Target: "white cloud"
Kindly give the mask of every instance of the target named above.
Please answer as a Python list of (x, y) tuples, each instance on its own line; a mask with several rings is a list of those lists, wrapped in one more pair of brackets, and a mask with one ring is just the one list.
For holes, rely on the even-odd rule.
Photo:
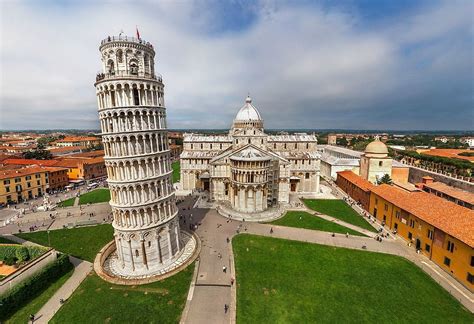
[[(450, 124), (435, 114), (443, 109), (442, 102), (468, 111), (472, 106), (472, 98), (462, 106), (456, 96), (462, 96), (472, 76), (466, 68), (472, 68), (472, 44), (457, 36), (472, 27), (465, 3), (444, 3), (406, 17), (400, 16), (395, 23), (372, 30), (361, 25), (357, 18), (334, 9), (280, 6), (267, 3), (250, 9), (257, 10), (257, 20), (250, 26), (240, 31), (216, 33), (218, 12), (211, 6), (198, 3), (141, 1), (137, 2), (110, 2), (98, 5), (93, 2), (77, 3), (62, 6), (17, 2), (2, 2), (1, 45), (1, 128), (98, 128), (95, 93), (93, 86), (95, 74), (100, 68), (98, 46), (101, 39), (123, 30), (133, 36), (137, 24), (143, 38), (153, 43), (157, 51), (157, 70), (164, 75), (166, 102), (170, 127), (227, 128), (249, 90), (266, 121), (266, 127), (305, 128), (416, 128), (416, 123), (404, 119), (414, 107), (431, 112), (429, 124), (419, 128), (470, 128), (465, 118), (453, 119)], [(455, 86), (450, 93), (435, 102), (423, 99), (430, 96), (438, 97), (447, 84)], [(372, 114), (382, 108), (385, 114)], [(399, 123), (393, 116), (398, 115)]]

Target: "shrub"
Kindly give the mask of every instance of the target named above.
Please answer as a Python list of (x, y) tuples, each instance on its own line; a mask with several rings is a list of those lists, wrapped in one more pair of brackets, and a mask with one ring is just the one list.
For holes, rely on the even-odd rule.
[(15, 254), (15, 255), (19, 262), (23, 262), (28, 260), (30, 256), (29, 254), (29, 250), (24, 246), (20, 246), (22, 247), (17, 248)]
[(62, 275), (71, 269), (74, 266), (70, 263), (68, 255), (64, 255), (62, 254), (53, 262), (49, 264), (44, 268), (30, 277), (20, 283), (4, 294), (0, 296), (0, 321), (4, 321), (19, 309), (36, 297), (53, 282)]
[(17, 260), (18, 259), (14, 256), (7, 256), (4, 260), (3, 258), (3, 262), (7, 265), (11, 266), (15, 264)]

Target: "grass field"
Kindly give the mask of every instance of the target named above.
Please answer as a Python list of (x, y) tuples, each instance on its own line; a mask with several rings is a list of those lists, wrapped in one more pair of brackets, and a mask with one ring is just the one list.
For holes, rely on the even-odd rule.
[(49, 287), (36, 297), (27, 304), (22, 307), (7, 320), (5, 322), (6, 324), (23, 323), (28, 323), (29, 315), (37, 313), (41, 308), (54, 294), (66, 281), (73, 273), (74, 269), (72, 269), (64, 274), (55, 281), (51, 283)]
[(377, 232), (363, 217), (358, 214), (348, 205), (344, 201), (340, 200), (330, 199), (304, 199), (304, 203), (311, 209), (321, 213), (341, 220), (368, 230), (373, 232)]
[(270, 223), (272, 224), (291, 227), (301, 228), (337, 233), (341, 233), (345, 234), (348, 233), (351, 235), (361, 236), (365, 236), (363, 234), (330, 221), (312, 215), (306, 212), (302, 211), (288, 211), (285, 216)]
[(173, 169), (172, 178), (172, 182), (175, 183), (180, 181), (180, 164), (179, 160), (172, 163), (172, 171)]
[(75, 201), (75, 197), (71, 198), (70, 198), (66, 200), (62, 201), (57, 205), (60, 207), (69, 207), (73, 206)]
[(474, 319), (473, 315), (419, 268), (402, 258), (395, 256), (319, 245), (250, 235), (239, 235), (232, 240), (235, 258), (237, 285), (237, 323), (472, 323)]
[[(93, 262), (96, 255), (104, 245), (113, 239), (113, 227), (109, 224), (95, 226), (70, 229), (51, 230), (49, 235), (51, 244), (52, 247), (59, 251), (87, 261)], [(47, 231), (42, 231), (38, 232), (15, 234), (24, 239), (46, 246), (48, 246), (48, 236)]]
[(90, 203), (91, 204), (97, 203), (108, 202), (110, 201), (110, 191), (109, 189), (101, 188), (102, 189), (97, 189), (84, 194), (79, 197), (79, 204), (81, 205)]
[(2, 236), (0, 236), (0, 244), (17, 244), (19, 243), (10, 240)]
[(185, 303), (193, 272), (194, 266), (189, 267), (175, 275), (162, 281), (156, 282), (151, 284), (135, 286), (123, 286), (110, 284), (99, 278), (95, 273), (91, 273), (81, 284), (71, 297), (49, 323), (164, 323), (178, 323)]

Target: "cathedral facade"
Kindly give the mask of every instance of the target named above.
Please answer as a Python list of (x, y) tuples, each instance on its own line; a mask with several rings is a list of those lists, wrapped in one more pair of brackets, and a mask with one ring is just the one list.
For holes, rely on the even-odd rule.
[(289, 203), (290, 192), (301, 195), (313, 195), (319, 193), (320, 163), (316, 136), (303, 133), (271, 135), (265, 133), (261, 116), (259, 112), (253, 104), (251, 98), (247, 97), (244, 104), (239, 110), (227, 135), (214, 135), (184, 134), (183, 151), (180, 157), (181, 161), (181, 184), (183, 190), (193, 190), (198, 189), (209, 191), (210, 200), (230, 204), (231, 208), (239, 212), (250, 213), (262, 212), (270, 207)]

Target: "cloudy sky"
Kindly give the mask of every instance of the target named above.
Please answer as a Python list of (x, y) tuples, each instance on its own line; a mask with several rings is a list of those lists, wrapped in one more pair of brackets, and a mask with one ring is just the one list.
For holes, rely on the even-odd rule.
[(98, 48), (101, 39), (122, 31), (133, 37), (137, 24), (142, 38), (154, 44), (156, 49), (156, 68), (163, 76), (165, 84), (165, 97), (170, 128), (227, 128), (249, 92), (264, 118), (266, 128), (357, 129), (433, 129), (474, 130), (474, 104), (473, 1), (416, 1), (412, 0), (314, 1), (153, 1), (149, 0), (121, 1), (27, 1), (1, 0), (0, 5), (0, 129), (99, 128), (94, 83), (100, 64)]

